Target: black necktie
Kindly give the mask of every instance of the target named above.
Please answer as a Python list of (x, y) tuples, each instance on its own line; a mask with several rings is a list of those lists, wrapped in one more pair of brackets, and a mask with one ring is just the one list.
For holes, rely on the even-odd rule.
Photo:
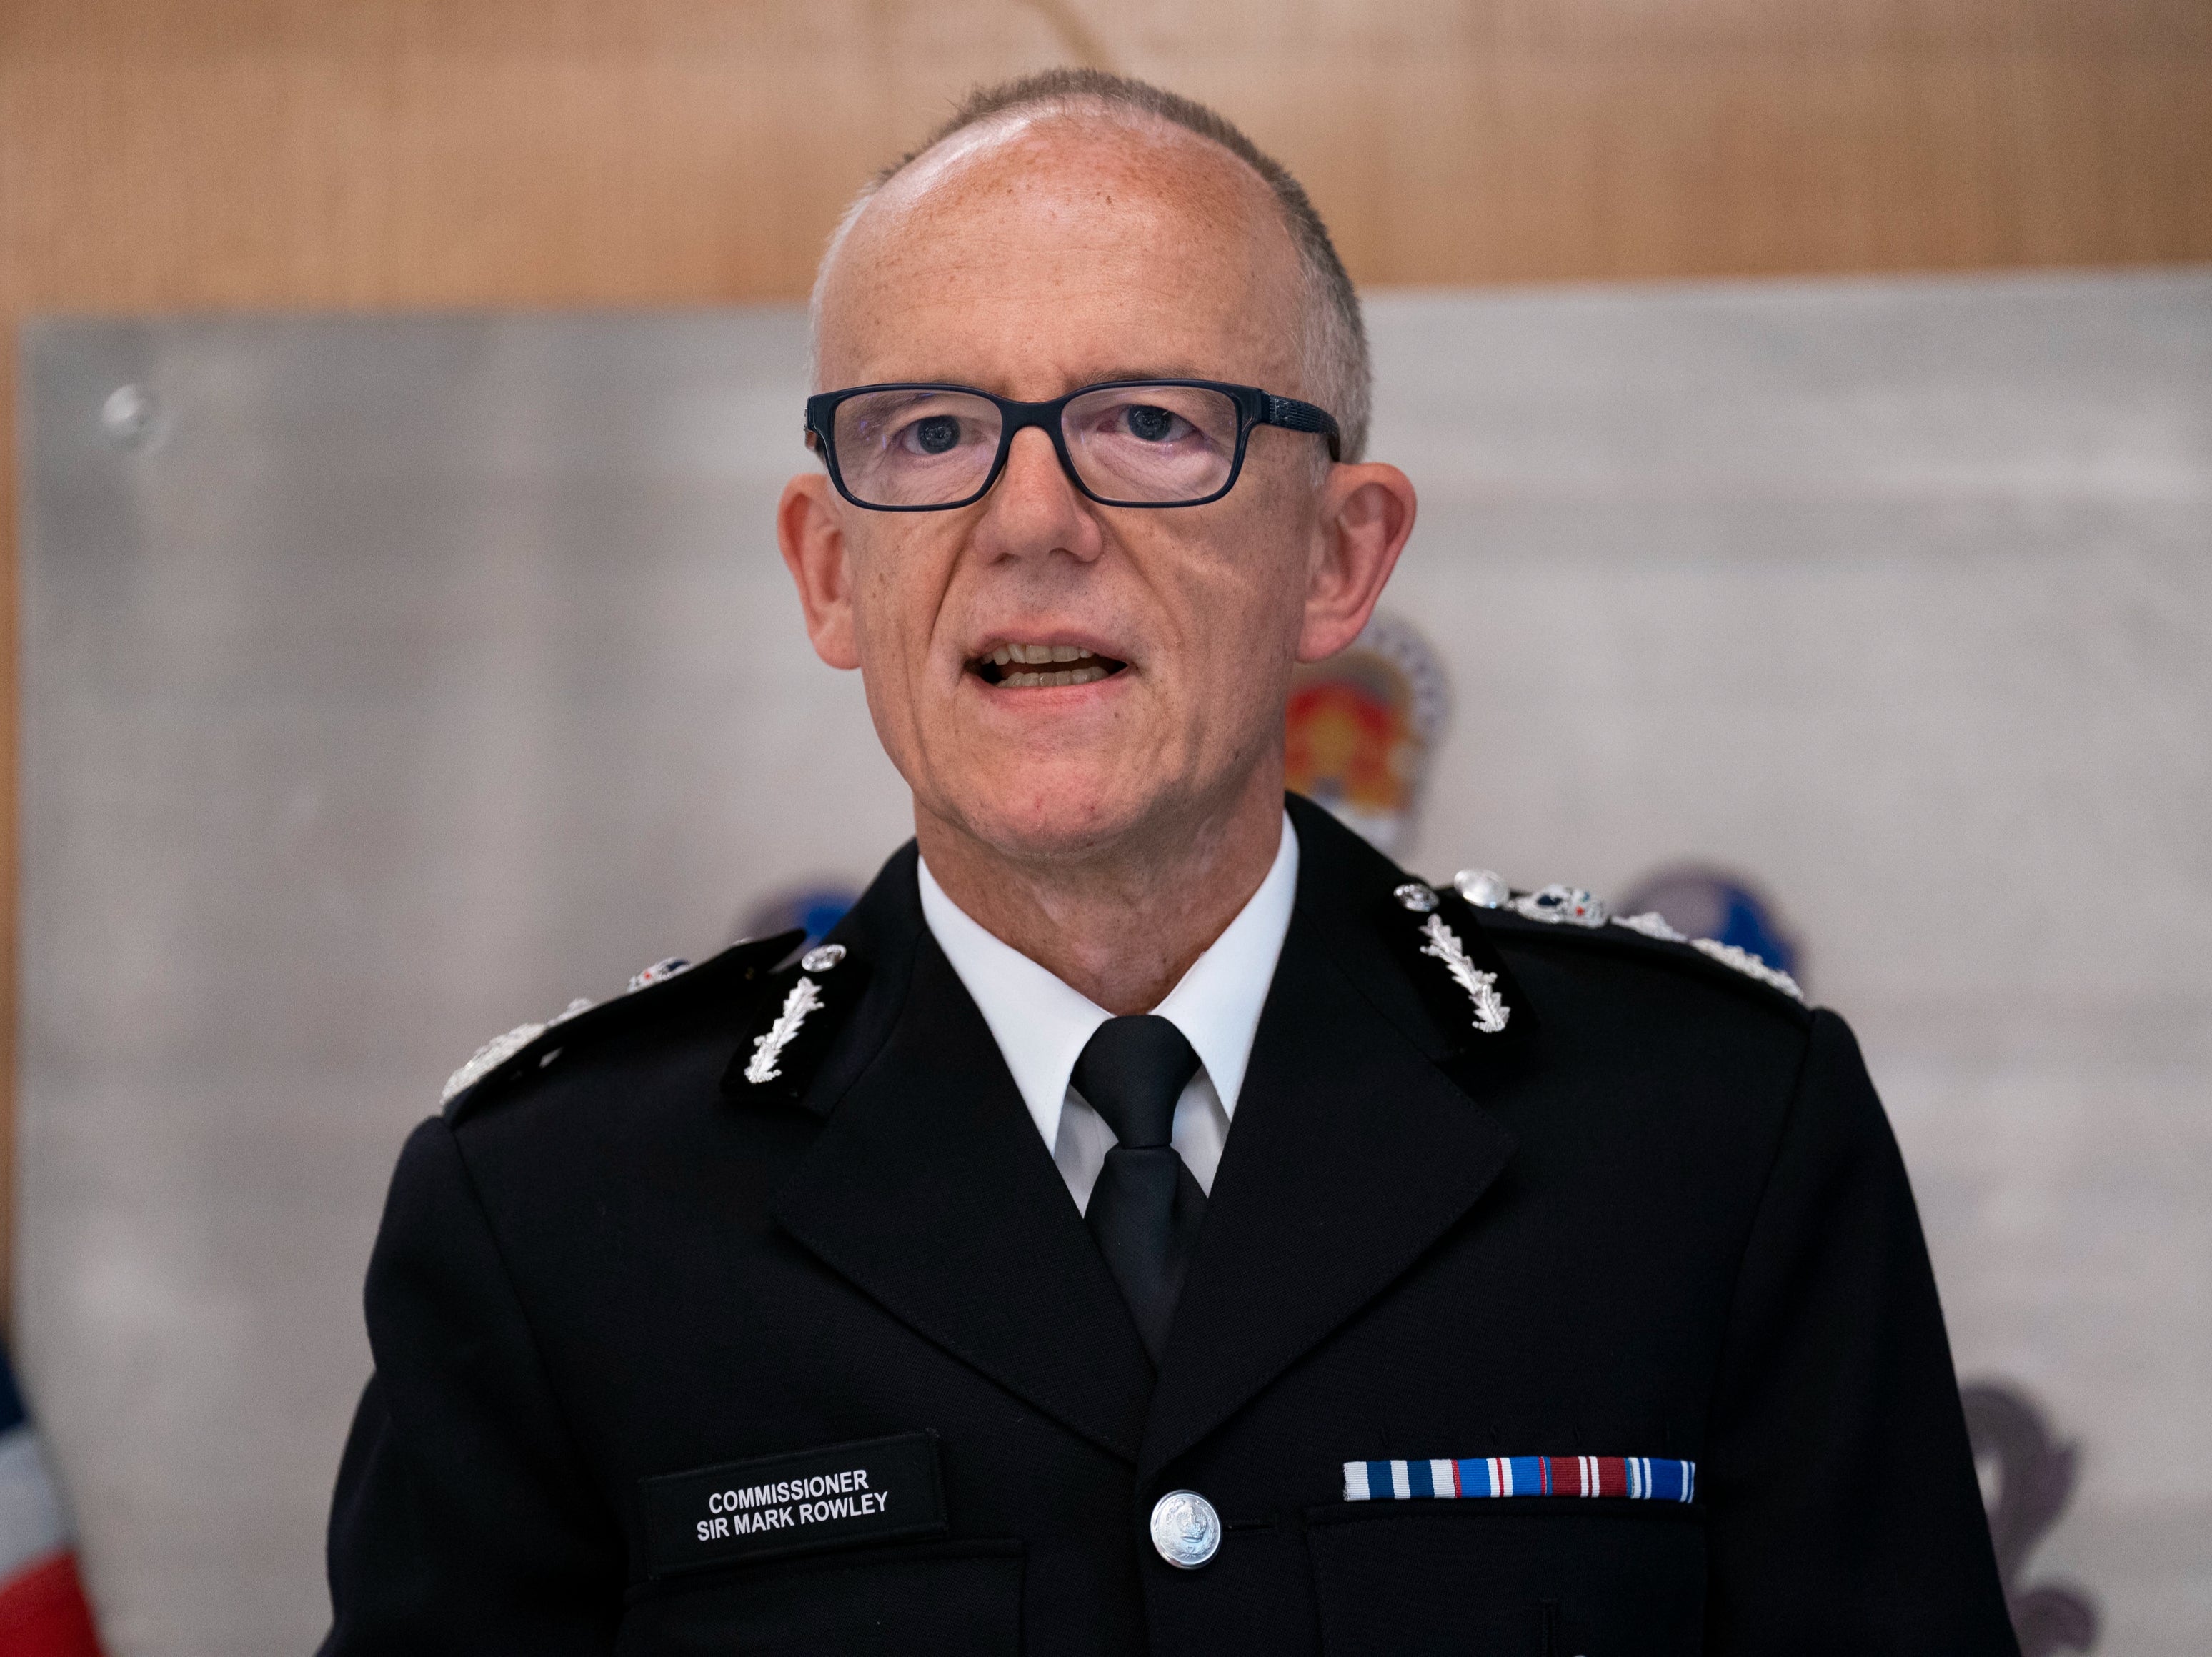
[(1156, 1366), (1159, 1361), (1204, 1212), (1206, 1196), (1170, 1142), (1176, 1100), (1199, 1066), (1198, 1057), (1179, 1029), (1167, 1018), (1148, 1015), (1111, 1018), (1093, 1033), (1073, 1068), (1073, 1084), (1114, 1132), (1119, 1143), (1107, 1153), (1086, 1211), (1086, 1220)]

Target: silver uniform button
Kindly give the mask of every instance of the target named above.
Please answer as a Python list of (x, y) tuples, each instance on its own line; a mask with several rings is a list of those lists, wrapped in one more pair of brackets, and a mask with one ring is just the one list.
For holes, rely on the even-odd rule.
[(1156, 1550), (1169, 1564), (1185, 1569), (1195, 1569), (1207, 1563), (1218, 1550), (1223, 1533), (1218, 1514), (1210, 1502), (1194, 1491), (1185, 1490), (1165, 1494), (1155, 1505), (1150, 1519), (1150, 1533)]
[(1454, 884), (1462, 898), (1474, 907), (1485, 909), (1496, 909), (1504, 905), (1510, 897), (1510, 890), (1502, 877), (1492, 871), (1482, 869), (1461, 870), (1455, 877)]

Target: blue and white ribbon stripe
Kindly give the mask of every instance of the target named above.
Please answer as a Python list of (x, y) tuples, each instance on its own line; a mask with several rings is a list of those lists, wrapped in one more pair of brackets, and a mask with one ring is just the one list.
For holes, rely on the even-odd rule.
[(1692, 1502), (1695, 1492), (1695, 1463), (1682, 1460), (1613, 1456), (1518, 1457), (1348, 1461), (1343, 1465), (1345, 1501), (1430, 1499), (1558, 1496)]

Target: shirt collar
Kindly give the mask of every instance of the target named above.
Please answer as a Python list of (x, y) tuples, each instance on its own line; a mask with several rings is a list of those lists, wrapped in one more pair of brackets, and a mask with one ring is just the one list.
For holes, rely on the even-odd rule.
[[(1048, 1148), (1057, 1143), (1060, 1118), (1074, 1065), (1092, 1033), (1111, 1015), (1045, 968), (988, 932), (947, 896), (921, 859), (917, 872), (922, 912), (932, 933), (982, 1014)], [(1153, 1011), (1176, 1023), (1195, 1050), (1227, 1114), (1232, 1120), (1261, 1014), (1290, 922), (1296, 895), (1299, 850), (1297, 835), (1285, 814), (1274, 862), (1253, 896)]]

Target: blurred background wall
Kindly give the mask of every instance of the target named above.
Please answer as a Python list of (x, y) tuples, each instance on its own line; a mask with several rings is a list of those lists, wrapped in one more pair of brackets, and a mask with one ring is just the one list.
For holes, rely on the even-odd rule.
[[(0, 0), (0, 328), (29, 313), (695, 303), (802, 294), (825, 234), (859, 181), (916, 138), (975, 81), (1064, 62), (1091, 63), (1152, 77), (1218, 106), (1306, 181), (1364, 286), (2177, 262), (2212, 258), (2212, 9), (2199, 0)], [(12, 470), (0, 459), (0, 537), (14, 534)], [(0, 398), (0, 438), (12, 428), (13, 396)]]
[[(842, 202), (975, 81), (1055, 63), (1087, 62), (1146, 76), (1217, 104), (1307, 180), (1362, 284), (1516, 284), (2188, 264), (2212, 254), (2212, 7), (2191, 0), (1285, 0), (1194, 6), (1122, 0), (864, 0), (806, 5), (714, 0), (0, 0), (0, 326), (31, 315), (714, 305), (797, 298)], [(2102, 385), (1992, 441), (2014, 470), (1961, 452), (1918, 482), (1893, 445), (1876, 492), (2020, 495), (2033, 509), (1975, 544), (2049, 531), (2079, 493), (2110, 489), (2181, 513), (2169, 561), (2123, 576), (2083, 661), (2080, 605), (2054, 606), (2044, 641), (2104, 683), (2148, 683), (2182, 784), (2206, 734), (2200, 683), (2167, 671), (2201, 621), (2203, 416), (2178, 389), (2179, 425), (2136, 422), (2126, 379), (2095, 379), (2106, 309), (2137, 317), (2113, 361), (2191, 367), (2202, 302), (2186, 289), (2051, 312), (2074, 352), (2041, 385)], [(1937, 954), (1878, 985), (1881, 927), (1854, 927), (1821, 871), (1768, 866), (1784, 910), (1816, 911), (1814, 987), (1887, 1027), (1900, 1059), (1891, 1096), (1933, 1205), (1938, 1253), (1999, 1250), (2053, 1200), (2028, 1166), (2007, 1177), (1969, 1153), (2038, 1109), (2073, 1124), (2111, 1064), (2069, 1049), (2072, 1083), (2007, 1070), (2006, 1055), (2069, 1017), (2061, 997), (1973, 1029), (1986, 1064), (1924, 1034), (1948, 1016), (1911, 990), (1975, 965)], [(1740, 297), (1711, 325), (1693, 295), (1635, 314), (1477, 307), (1441, 325), (1492, 356), (1540, 339), (1581, 376), (1553, 410), (1573, 425), (1603, 415), (1608, 361), (1695, 376), (1719, 346), (1826, 325), (1834, 294), (1778, 319)], [(1910, 385), (1915, 328), (1936, 344), (1972, 331), (1924, 294), (1912, 322), (1873, 317), (1800, 361), (1796, 385), (1845, 371), (1858, 345), (1887, 340), (1895, 373), (1860, 385), (1859, 413), (1905, 396), (1930, 440), (1999, 428), (2021, 385), (1984, 373), (1971, 393)], [(2164, 932), (2136, 998), (2098, 1038), (2135, 1065), (2132, 1096), (2172, 1117), (2201, 1108), (2196, 992), (2152, 992), (2187, 954)], [(1431, 860), (1488, 855), (1517, 879), (1626, 879), (1649, 872), (1600, 847), (1579, 867), (1551, 865), (1591, 797), (1571, 789), (1488, 847), (1430, 828)], [(1504, 404), (1449, 412), (1498, 447), (1462, 478), (1486, 536), (1527, 474), (1563, 452), (1510, 441), (1547, 406), (1525, 349)], [(305, 1602), (287, 1591), (234, 1626), (213, 1590), (184, 1645), (165, 1636), (158, 1603), (182, 1585), (117, 1577), (125, 1649), (217, 1648), (240, 1627), (296, 1628)], [(2164, 1225), (2185, 1266), (2155, 1288), (2201, 1338), (2207, 1274), (2185, 1269), (2201, 1238), (2112, 1173), (2109, 1235)], [(1502, 670), (1459, 691), (1522, 702), (1519, 770), (1595, 777), (1621, 756), (1556, 750), (1535, 688)], [(52, 335), (53, 363), (126, 379), (205, 336)], [(2021, 1281), (1998, 1280), (1965, 1332), (1979, 1353), (2032, 1352), (2022, 1330), (2051, 1314)], [(2023, 485), (2075, 419), (2131, 434), (2054, 495)], [(1620, 512), (1643, 513), (1638, 443), (1596, 439), (1595, 469)], [(1976, 903), (1972, 867), (1944, 862), (1906, 906), (1915, 916)], [(2105, 1533), (2096, 1564), (2155, 1552), (2172, 1521), (2154, 1513)], [(2160, 1627), (2212, 1629), (2212, 1587), (2180, 1559), (2160, 1592), (2196, 1597)], [(1570, 531), (1588, 595), (1627, 537), (1578, 520)], [(2090, 560), (2062, 579), (2100, 594), (2096, 549), (2136, 542), (2081, 519), (2058, 538)], [(483, 360), (477, 384), (556, 384), (512, 340)], [(2059, 773), (2017, 797), (2014, 832), (2044, 795), (2081, 802), (2091, 774)], [(2087, 1305), (2141, 1266), (2124, 1248), (2068, 1292)], [(1959, 613), (1973, 610), (1973, 587), (1929, 567), (1911, 578)], [(1477, 809), (1468, 749), (1442, 770), (1439, 799)], [(1893, 522), (1832, 530), (1838, 553), (1893, 544)], [(2056, 854), (1998, 883), (2015, 913)], [(2187, 904), (2194, 886), (2151, 881), (2142, 912)], [(1587, 502), (1590, 479), (1567, 469), (1532, 487)], [(14, 536), (15, 471), (0, 464), (0, 537)], [(1753, 392), (1771, 364), (1752, 349), (1727, 385)], [(2006, 636), (2024, 663), (2038, 640), (2031, 604)], [(1719, 851), (1711, 823), (1676, 822), (1683, 849)], [(1579, 693), (1621, 698), (1599, 652)], [(1528, 570), (1556, 565), (1540, 526), (1522, 546)], [(1692, 529), (1673, 553), (1694, 563), (1723, 541)], [(1558, 585), (1511, 583), (1531, 606), (1562, 602)], [(1818, 454), (1819, 422), (1769, 458)], [(1984, 367), (2008, 356), (2002, 327), (1980, 334)], [(1734, 649), (1711, 611), (1702, 660)], [(2118, 1338), (2089, 1320), (2066, 1337), (2081, 1347)], [(0, 956), (12, 1008), (17, 951)], [(1723, 489), (1765, 488), (1753, 467)]]

